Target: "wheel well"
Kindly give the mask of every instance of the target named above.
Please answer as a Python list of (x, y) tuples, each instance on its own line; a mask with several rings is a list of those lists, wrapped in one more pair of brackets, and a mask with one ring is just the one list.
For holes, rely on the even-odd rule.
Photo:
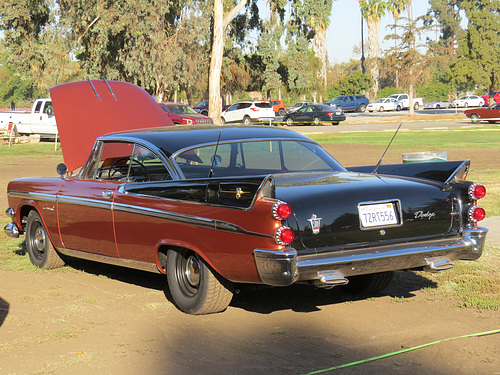
[(203, 256), (196, 251), (190, 248), (186, 247), (170, 245), (161, 245), (158, 250), (157, 258), (158, 260), (159, 270), (164, 274), (166, 273), (167, 261), (167, 256), (168, 250), (184, 250), (191, 251), (197, 254), (202, 258), (204, 258)]
[(37, 211), (35, 207), (27, 205), (26, 205), (22, 207), (20, 211), (20, 219), (23, 231), (25, 231), (24, 230), (26, 226), (27, 218), (30, 212), (33, 210)]

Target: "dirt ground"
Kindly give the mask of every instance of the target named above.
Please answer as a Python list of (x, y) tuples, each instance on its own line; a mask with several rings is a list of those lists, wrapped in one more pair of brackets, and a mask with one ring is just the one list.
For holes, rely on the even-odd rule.
[[(412, 273), (398, 273), (390, 287), (383, 293), (371, 298), (357, 299), (345, 293), (340, 287), (329, 290), (319, 290), (301, 285), (257, 291), (242, 289), (225, 312), (207, 316), (189, 316), (178, 311), (166, 297), (164, 276), (79, 261), (73, 261), (70, 266), (56, 271), (31, 273), (0, 270), (0, 374), (9, 374), (199, 374), (303, 374), (406, 349), (443, 339), (500, 329), (500, 312), (482, 312), (454, 307), (455, 299), (432, 296), (421, 289), (434, 286), (432, 281)], [(334, 371), (339, 374), (500, 374), (500, 334), (486, 336), (454, 339), (402, 354)], [(0, 192), (5, 192), (8, 180), (22, 176), (54, 176), (58, 160), (21, 158), (0, 169)], [(471, 158), (476, 168), (498, 168), (498, 156), (479, 150), (463, 150), (455, 155), (449, 152), (449, 159)], [(365, 163), (356, 156), (367, 152), (353, 152), (354, 146), (348, 150), (331, 152), (346, 166)], [(2, 215), (7, 204), (4, 193), (0, 193), (0, 204)], [(388, 156), (384, 163), (401, 162)]]

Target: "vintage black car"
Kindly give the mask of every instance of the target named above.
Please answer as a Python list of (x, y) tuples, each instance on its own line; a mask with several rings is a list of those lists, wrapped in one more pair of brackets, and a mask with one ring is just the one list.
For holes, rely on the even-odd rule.
[(294, 112), (288, 114), (284, 116), (283, 121), (289, 126), (300, 124), (309, 124), (318, 125), (321, 123), (328, 122), (334, 125), (338, 125), (340, 121), (344, 121), (346, 117), (342, 109), (337, 108), (327, 105), (320, 104), (314, 105), (307, 105)]
[[(3, 230), (13, 237), (26, 233), (26, 248), (33, 264), (46, 269), (62, 266), (66, 256), (75, 257), (165, 274), (174, 303), (183, 311), (193, 314), (219, 313), (227, 308), (238, 285), (251, 284), (278, 286), (305, 283), (324, 288), (351, 283), (358, 292), (372, 293), (386, 288), (396, 270), (447, 270), (459, 259), (472, 260), (480, 258), (488, 229), (476, 225), (486, 215), (476, 202), (486, 194), (482, 185), (464, 180), (470, 167), (468, 161), (368, 166), (345, 169), (317, 143), (307, 137), (287, 129), (264, 126), (217, 126), (199, 127), (171, 126), (170, 120), (144, 90), (122, 82), (92, 81), (61, 85), (51, 89), (66, 163), (72, 174), (67, 174), (64, 166), (58, 167), (61, 177), (15, 179), (8, 184), (9, 207), (7, 213), (13, 220)], [(141, 114), (134, 111), (134, 105), (149, 109), (147, 124), (160, 127), (117, 132), (138, 125)], [(80, 117), (73, 114), (82, 104), (86, 108)], [(79, 131), (88, 120), (88, 133)], [(99, 136), (100, 132), (116, 132)]]

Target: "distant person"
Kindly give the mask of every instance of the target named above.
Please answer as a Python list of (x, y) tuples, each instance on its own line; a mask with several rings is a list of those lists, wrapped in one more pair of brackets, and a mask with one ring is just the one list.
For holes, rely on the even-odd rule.
[(11, 102), (11, 110), (13, 110), (14, 112), (15, 108), (15, 103), (13, 102)]

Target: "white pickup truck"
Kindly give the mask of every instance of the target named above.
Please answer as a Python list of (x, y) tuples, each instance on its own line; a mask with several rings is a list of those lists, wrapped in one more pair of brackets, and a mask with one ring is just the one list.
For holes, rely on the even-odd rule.
[[(405, 109), (410, 107), (410, 102), (409, 95), (407, 94), (393, 94), (389, 96), (389, 98), (393, 98), (398, 101), (399, 101), (403, 104), (403, 108)], [(417, 110), (421, 107), (425, 107), (424, 106), (423, 98), (413, 98), (413, 107), (416, 111)]]
[(44, 135), (54, 135), (58, 134), (57, 126), (52, 104), (52, 100), (48, 98), (40, 98), (35, 101), (31, 110), (32, 111), (16, 111), (0, 112), (0, 129), (9, 130), (15, 125), (18, 134), (21, 135), (37, 134)]

